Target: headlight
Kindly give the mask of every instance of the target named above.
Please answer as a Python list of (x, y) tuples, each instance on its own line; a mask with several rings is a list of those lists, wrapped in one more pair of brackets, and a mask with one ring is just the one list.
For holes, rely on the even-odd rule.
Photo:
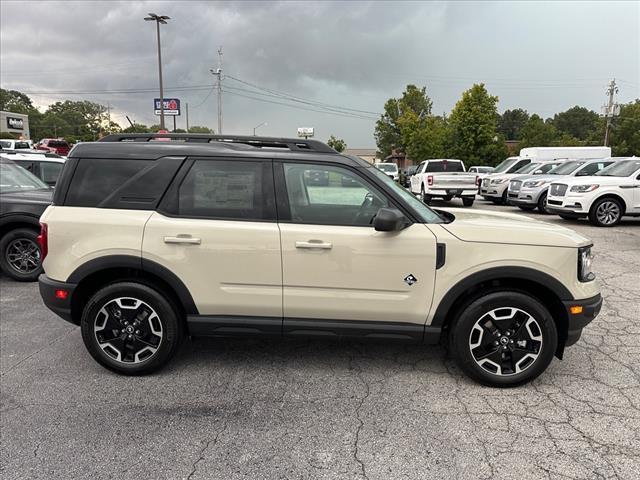
[(502, 184), (510, 180), (508, 179), (510, 178), (497, 178), (499, 179), (495, 179), (491, 180), (491, 184)]
[(586, 247), (582, 247), (578, 249), (578, 277), (579, 281), (584, 282), (591, 281), (595, 279), (595, 273), (592, 272), (592, 261), (593, 257), (591, 251), (591, 245)]
[(529, 181), (524, 183), (524, 187), (539, 187), (544, 185), (549, 182), (543, 180), (539, 180), (535, 181)]
[(587, 185), (576, 185), (571, 187), (570, 190), (572, 192), (584, 193), (593, 191), (598, 188), (599, 188), (599, 184), (591, 184)]

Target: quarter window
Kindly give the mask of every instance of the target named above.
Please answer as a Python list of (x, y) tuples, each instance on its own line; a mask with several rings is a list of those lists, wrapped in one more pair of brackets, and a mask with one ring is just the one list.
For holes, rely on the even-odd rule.
[(40, 176), (42, 180), (46, 183), (50, 185), (55, 185), (63, 167), (63, 163), (47, 162), (40, 162)]
[(180, 185), (178, 195), (178, 215), (192, 217), (226, 218), (237, 220), (260, 220), (267, 219), (270, 215), (269, 202), (265, 201), (263, 175), (263, 162), (197, 160)]
[(332, 166), (300, 164), (284, 164), (284, 173), (291, 216), (291, 220), (296, 223), (358, 226), (371, 226), (378, 210), (389, 205), (387, 199), (360, 176), (354, 172), (344, 168)]

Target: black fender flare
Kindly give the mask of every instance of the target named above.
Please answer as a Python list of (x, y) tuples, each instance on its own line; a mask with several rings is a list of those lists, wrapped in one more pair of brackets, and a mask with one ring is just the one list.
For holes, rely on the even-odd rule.
[(432, 321), (430, 326), (441, 327), (444, 323), (448, 314), (455, 305), (455, 302), (464, 292), (477, 285), (495, 280), (523, 280), (533, 282), (552, 292), (562, 301), (569, 301), (574, 300), (573, 295), (560, 281), (548, 274), (531, 268), (514, 266), (504, 266), (491, 268), (477, 272), (463, 279), (453, 286), (444, 296), (437, 307)]
[(171, 271), (158, 263), (151, 260), (129, 255), (109, 255), (91, 260), (76, 268), (67, 279), (67, 283), (77, 284), (90, 275), (105, 270), (117, 268), (129, 268), (139, 270), (150, 274), (159, 278), (172, 288), (182, 305), (187, 315), (195, 315), (199, 314), (198, 310), (192, 297), (188, 289), (181, 279)]

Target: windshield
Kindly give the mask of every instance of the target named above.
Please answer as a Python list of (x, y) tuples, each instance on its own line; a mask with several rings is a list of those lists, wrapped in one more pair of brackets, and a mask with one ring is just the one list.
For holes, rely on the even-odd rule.
[(30, 190), (49, 189), (49, 187), (39, 179), (21, 167), (15, 164), (2, 162), (0, 165), (0, 193), (10, 193)]
[(497, 166), (494, 169), (492, 173), (499, 173), (504, 172), (510, 168), (517, 160), (517, 158), (511, 157), (506, 159)]
[(491, 167), (477, 167), (477, 172), (480, 173), (492, 173), (494, 169)]
[(393, 173), (398, 171), (397, 165), (396, 164), (386, 163), (387, 164), (383, 163), (381, 164), (377, 164), (376, 167), (380, 170), (384, 172), (386, 172)]
[(568, 175), (572, 173), (580, 167), (586, 163), (586, 161), (568, 161), (554, 168), (547, 173), (553, 175)]
[(401, 187), (387, 175), (374, 168), (372, 170), (377, 177), (388, 185), (406, 201), (418, 214), (422, 223), (443, 223), (443, 219), (435, 212), (404, 188)]
[(616, 162), (605, 168), (599, 172), (595, 173), (596, 176), (605, 176), (622, 177), (626, 177), (632, 175), (636, 170), (640, 169), (640, 159), (635, 159), (631, 160), (628, 160)]
[(526, 165), (519, 169), (514, 172), (515, 173), (520, 174), (524, 174), (532, 172), (539, 168), (541, 164), (533, 163), (529, 163), (531, 164)]

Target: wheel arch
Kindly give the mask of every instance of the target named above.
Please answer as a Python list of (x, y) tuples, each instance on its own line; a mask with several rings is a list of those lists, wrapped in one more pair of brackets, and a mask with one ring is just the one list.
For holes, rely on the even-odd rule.
[(19, 228), (28, 228), (38, 232), (40, 231), (40, 227), (39, 218), (34, 216), (23, 214), (13, 214), (0, 218), (0, 238), (2, 237), (10, 231)]
[(508, 290), (517, 290), (533, 296), (547, 308), (555, 321), (558, 333), (558, 347), (556, 351), (557, 358), (562, 358), (564, 347), (568, 334), (569, 318), (563, 302), (575, 299), (570, 291), (559, 281), (546, 273), (524, 267), (497, 267), (474, 273), (455, 284), (444, 296), (436, 309), (432, 322), (429, 326), (441, 328), (444, 336), (448, 333), (449, 328), (457, 318), (458, 314), (470, 303), (477, 298), (491, 291)]
[(67, 279), (68, 283), (76, 284), (71, 301), (71, 315), (73, 323), (79, 324), (83, 308), (90, 296), (107, 284), (120, 280), (136, 281), (156, 289), (166, 295), (178, 310), (181, 317), (184, 321), (187, 315), (195, 315), (199, 313), (192, 297), (186, 286), (175, 274), (165, 267), (153, 261), (134, 256), (122, 255), (112, 255), (92, 260), (78, 267)]
[(594, 205), (599, 201), (606, 198), (611, 198), (617, 200), (621, 204), (623, 211), (621, 212), (621, 216), (625, 215), (627, 208), (626, 202), (623, 197), (618, 194), (614, 192), (606, 192), (596, 198), (591, 204), (589, 209), (590, 213)]

